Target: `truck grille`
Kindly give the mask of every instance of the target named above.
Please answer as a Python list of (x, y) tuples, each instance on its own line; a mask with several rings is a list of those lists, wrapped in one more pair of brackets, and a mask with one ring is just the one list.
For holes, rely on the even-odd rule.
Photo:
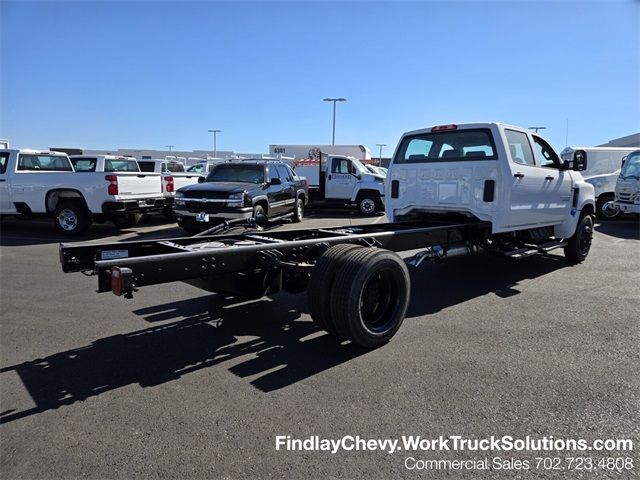
[(188, 191), (184, 193), (184, 198), (196, 198), (217, 199), (228, 199), (228, 192), (210, 191)]
[(186, 201), (185, 204), (186, 209), (191, 213), (198, 213), (202, 212), (209, 213), (216, 213), (221, 211), (225, 208), (226, 204), (225, 202), (208, 203), (195, 201)]
[(632, 203), (632, 193), (623, 193), (620, 192), (616, 193), (616, 200), (621, 202), (628, 203)]

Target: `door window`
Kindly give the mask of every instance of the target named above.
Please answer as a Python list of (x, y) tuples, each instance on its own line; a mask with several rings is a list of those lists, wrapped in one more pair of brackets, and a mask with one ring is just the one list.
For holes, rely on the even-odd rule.
[(71, 164), (66, 156), (57, 156), (42, 154), (22, 154), (19, 156), (18, 167), (18, 171), (73, 171)]
[(519, 164), (528, 165), (535, 165), (533, 152), (527, 134), (515, 130), (505, 129), (505, 133), (508, 142), (512, 161)]
[(285, 166), (278, 165), (276, 168), (282, 181), (292, 181), (292, 179), (287, 170)]
[(536, 164), (539, 166), (550, 168), (560, 168), (560, 160), (557, 155), (554, 151), (541, 137), (533, 136), (534, 142), (534, 148)]
[(346, 174), (350, 173), (349, 169), (350, 163), (351, 162), (347, 159), (333, 159), (332, 168), (332, 173)]
[(155, 168), (155, 164), (156, 163), (152, 162), (139, 161), (138, 163), (139, 167), (142, 172), (154, 172)]
[(269, 168), (269, 182), (270, 182), (275, 179), (279, 179), (278, 173), (275, 167), (276, 166), (272, 166), (270, 167)]
[(9, 153), (0, 153), (0, 174), (4, 174), (6, 171), (8, 161)]
[(71, 161), (73, 165), (76, 172), (95, 172), (96, 168), (96, 164), (97, 162), (96, 158), (72, 158)]

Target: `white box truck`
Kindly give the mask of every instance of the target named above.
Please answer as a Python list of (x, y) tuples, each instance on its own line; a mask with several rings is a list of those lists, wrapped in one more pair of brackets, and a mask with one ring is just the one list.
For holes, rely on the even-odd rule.
[(603, 220), (612, 219), (620, 215), (621, 211), (614, 208), (614, 199), (616, 183), (619, 176), (623, 157), (627, 155), (640, 147), (640, 146), (631, 148), (581, 147), (567, 147), (561, 153), (562, 160), (574, 161), (577, 156), (583, 156), (586, 166), (586, 170), (582, 172), (583, 179), (594, 186), (596, 202), (596, 215), (598, 219)]

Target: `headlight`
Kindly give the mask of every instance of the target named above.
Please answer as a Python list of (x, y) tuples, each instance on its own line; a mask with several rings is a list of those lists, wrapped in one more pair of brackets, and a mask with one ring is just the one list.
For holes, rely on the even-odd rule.
[(375, 177), (375, 181), (378, 183), (384, 184), (382, 183), (384, 183), (384, 179), (380, 177)]
[(233, 193), (229, 195), (228, 199), (231, 200), (238, 200), (242, 201), (244, 198), (244, 192), (240, 192), (238, 193)]
[(175, 205), (184, 206), (185, 204), (185, 202), (184, 197), (185, 197), (184, 193), (178, 191), (178, 192), (175, 193), (174, 202)]

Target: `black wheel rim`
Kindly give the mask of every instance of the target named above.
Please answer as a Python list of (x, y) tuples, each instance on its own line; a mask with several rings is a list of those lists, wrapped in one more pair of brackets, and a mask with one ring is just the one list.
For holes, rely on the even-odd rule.
[(360, 316), (366, 329), (374, 333), (379, 334), (383, 333), (390, 329), (393, 325), (393, 320), (400, 303), (399, 296), (401, 289), (397, 276), (394, 271), (388, 268), (383, 268), (372, 273), (366, 282), (360, 296)]
[(582, 230), (580, 234), (579, 245), (580, 252), (585, 256), (587, 255), (590, 249), (592, 241), (593, 230), (590, 221), (585, 221)]

